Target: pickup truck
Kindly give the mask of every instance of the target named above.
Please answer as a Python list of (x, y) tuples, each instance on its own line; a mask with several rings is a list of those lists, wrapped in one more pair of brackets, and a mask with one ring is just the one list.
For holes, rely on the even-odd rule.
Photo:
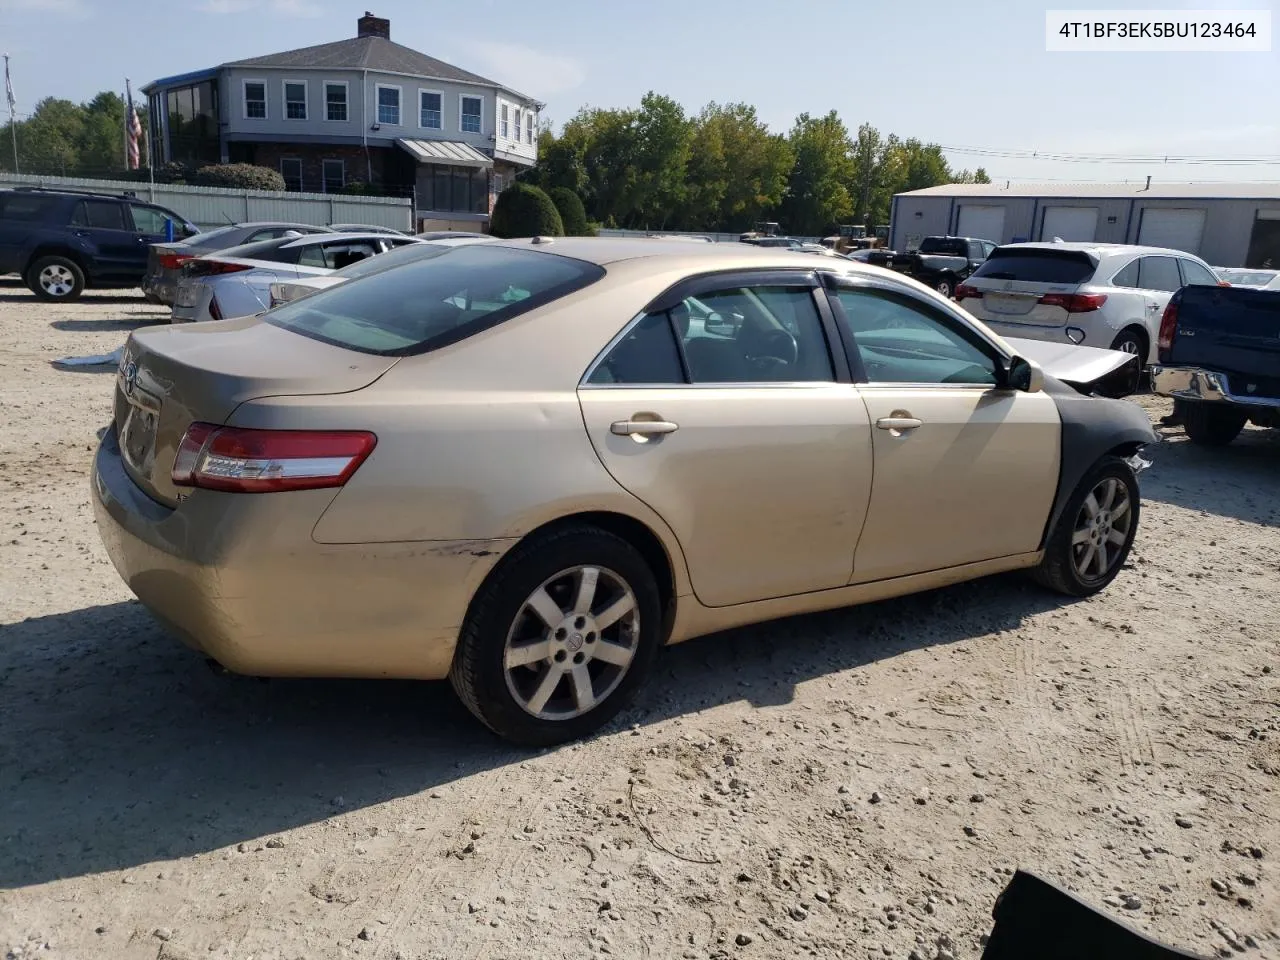
[(1183, 424), (1189, 441), (1204, 446), (1224, 446), (1231, 443), (1249, 422), (1262, 427), (1280, 427), (1280, 292), (1245, 287), (1185, 286), (1173, 295), (1163, 315), (1158, 338), (1158, 363), (1150, 369), (1154, 393), (1173, 398), (1182, 409)]
[(884, 266), (905, 274), (933, 288), (946, 297), (952, 297), (957, 286), (984, 262), (997, 245), (993, 242), (975, 238), (940, 236), (931, 236), (923, 239), (917, 251), (905, 253), (872, 250), (857, 258), (878, 266)]

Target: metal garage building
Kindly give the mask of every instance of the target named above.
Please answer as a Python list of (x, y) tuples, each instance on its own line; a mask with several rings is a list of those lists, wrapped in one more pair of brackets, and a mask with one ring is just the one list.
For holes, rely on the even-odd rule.
[(1280, 267), (1280, 183), (1136, 185), (1129, 184), (951, 184), (895, 195), (892, 205), (890, 247), (896, 250), (913, 249), (925, 235), (954, 235), (986, 239), (1000, 243), (1054, 239), (1143, 244), (1168, 247), (1196, 254), (1215, 266)]

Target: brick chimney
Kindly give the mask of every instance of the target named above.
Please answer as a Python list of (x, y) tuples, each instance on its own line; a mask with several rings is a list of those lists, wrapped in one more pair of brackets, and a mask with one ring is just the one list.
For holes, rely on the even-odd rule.
[(390, 40), (390, 20), (377, 17), (367, 11), (358, 21), (358, 30), (357, 37), (378, 37)]

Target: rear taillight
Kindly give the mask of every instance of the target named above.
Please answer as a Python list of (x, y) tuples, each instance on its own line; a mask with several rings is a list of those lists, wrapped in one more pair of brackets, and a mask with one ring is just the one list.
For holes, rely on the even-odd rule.
[(960, 284), (955, 288), (954, 295), (955, 299), (960, 300), (971, 298), (977, 299), (982, 297), (983, 293), (978, 289), (966, 284)]
[(172, 253), (161, 253), (158, 257), (158, 262), (161, 268), (165, 269), (174, 270), (178, 269), (185, 263), (194, 258), (190, 255)]
[(1108, 297), (1104, 294), (1046, 294), (1039, 298), (1040, 305), (1061, 307), (1069, 313), (1078, 313), (1089, 312), (1099, 309), (1106, 301)]
[(183, 264), (184, 275), (188, 277), (200, 277), (220, 275), (254, 269), (252, 264), (228, 262), (214, 260), (189, 258)]
[(1169, 353), (1173, 347), (1177, 332), (1179, 296), (1175, 294), (1166, 307), (1161, 319), (1158, 335), (1158, 355), (1161, 362), (1167, 362)]
[(173, 485), (231, 492), (254, 493), (342, 487), (375, 448), (376, 435), (361, 431), (330, 432), (269, 430), (223, 427), (197, 422), (189, 427), (178, 449), (171, 475)]

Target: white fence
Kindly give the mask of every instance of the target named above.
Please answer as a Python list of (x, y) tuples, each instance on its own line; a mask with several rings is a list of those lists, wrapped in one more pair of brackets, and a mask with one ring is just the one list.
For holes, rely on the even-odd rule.
[[(738, 242), (742, 233), (728, 233), (664, 230), (645, 231), (610, 228), (601, 228), (598, 232), (601, 237), (644, 237), (648, 236), (708, 238), (715, 242)], [(791, 238), (804, 242), (820, 242), (821, 238), (796, 236)]]
[(130, 194), (143, 201), (151, 202), (169, 209), (204, 229), (235, 222), (282, 221), (322, 226), (334, 223), (351, 223), (405, 230), (414, 229), (413, 203), (411, 199), (233, 189), (139, 182), (21, 175), (0, 172), (0, 188), (25, 187), (60, 188), (114, 194)]

